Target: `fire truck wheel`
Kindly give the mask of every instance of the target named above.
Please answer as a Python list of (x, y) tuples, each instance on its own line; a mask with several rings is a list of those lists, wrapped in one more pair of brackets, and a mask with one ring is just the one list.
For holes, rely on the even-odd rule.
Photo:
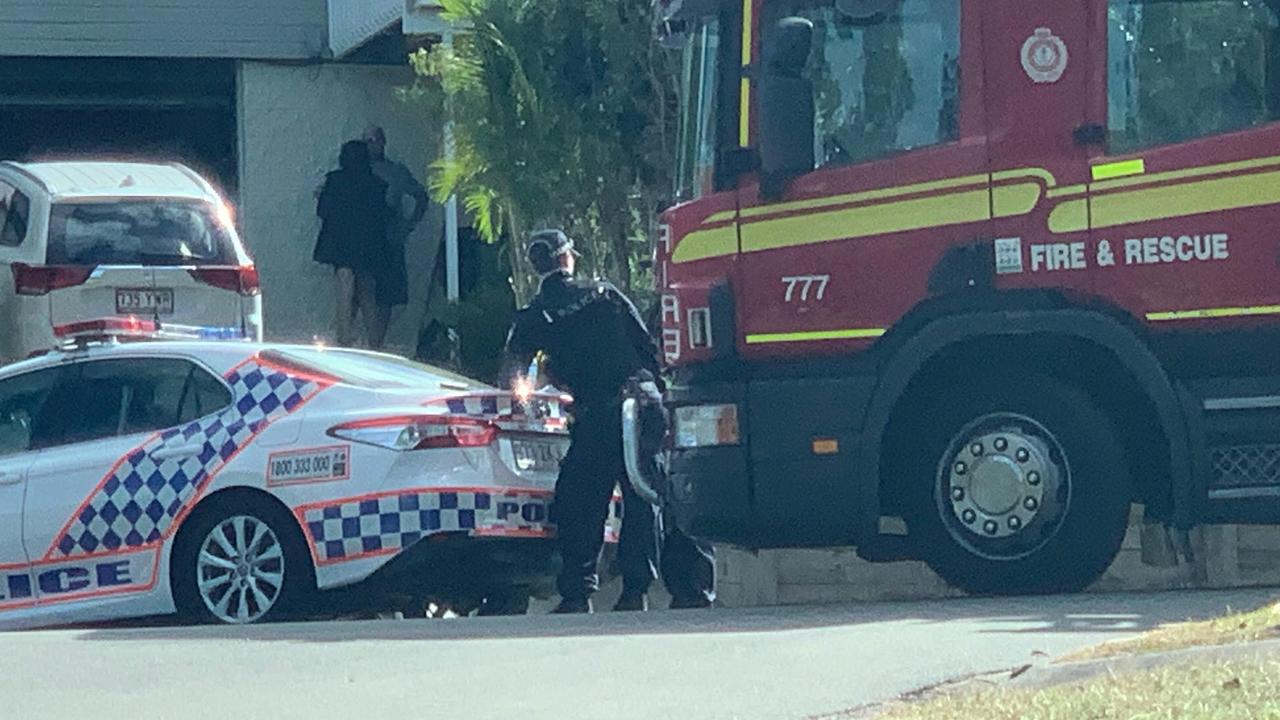
[(906, 461), (913, 490), (907, 520), (931, 567), (952, 585), (974, 594), (999, 595), (1075, 592), (1089, 585), (1105, 571), (1119, 551), (1129, 518), (1130, 490), (1124, 454), (1111, 421), (1081, 392), (1046, 375), (982, 380), (934, 394), (920, 412), (915, 434), (926, 452), (910, 453)]

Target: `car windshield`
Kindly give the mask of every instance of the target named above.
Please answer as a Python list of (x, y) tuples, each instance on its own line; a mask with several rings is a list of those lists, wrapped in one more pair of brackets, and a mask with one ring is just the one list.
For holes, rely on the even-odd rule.
[(87, 201), (57, 203), (53, 206), (50, 219), (47, 259), (48, 264), (95, 265), (239, 265), (231, 231), (220, 218), (214, 206), (206, 202), (174, 199)]
[(396, 356), (339, 349), (317, 348), (290, 348), (263, 352), (263, 358), (269, 360), (275, 358), (291, 365), (309, 368), (320, 373), (338, 378), (341, 382), (360, 387), (376, 389), (404, 389), (447, 384), (461, 390), (476, 390), (487, 389), (483, 384), (440, 368), (415, 362)]

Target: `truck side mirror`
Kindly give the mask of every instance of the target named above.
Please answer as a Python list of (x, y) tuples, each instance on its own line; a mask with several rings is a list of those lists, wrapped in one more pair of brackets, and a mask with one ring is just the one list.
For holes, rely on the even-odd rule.
[(790, 17), (781, 20), (771, 34), (764, 50), (764, 71), (760, 81), (759, 116), (759, 136), (761, 171), (761, 195), (766, 199), (778, 199), (783, 193), (790, 180), (813, 170), (815, 163), (815, 114), (812, 83), (803, 76), (812, 47), (814, 28), (812, 22), (804, 18)]

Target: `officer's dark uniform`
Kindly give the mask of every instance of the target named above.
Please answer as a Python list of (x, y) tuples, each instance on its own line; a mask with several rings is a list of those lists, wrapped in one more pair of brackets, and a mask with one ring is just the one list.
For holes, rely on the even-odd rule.
[[(556, 491), (555, 514), (564, 566), (557, 585), (566, 607), (582, 606), (598, 587), (597, 566), (603, 542), (603, 529), (615, 485), (620, 485), (624, 495), (624, 516), (618, 558), (622, 571), (625, 594), (644, 594), (655, 578), (658, 551), (657, 510), (636, 495), (626, 477), (622, 446), (621, 409), (623, 389), (630, 380), (659, 381), (658, 348), (632, 303), (609, 282), (576, 280), (564, 270), (546, 274), (536, 298), (517, 314), (507, 341), (507, 357), (525, 368), (539, 350), (550, 358), (549, 373), (560, 387), (574, 396), (571, 446), (561, 466)], [(668, 578), (668, 586), (677, 596), (677, 605), (700, 605), (710, 596), (710, 570), (685, 563), (691, 569)], [(675, 558), (674, 565), (699, 550), (688, 540), (689, 550), (678, 541), (663, 554)], [(561, 233), (552, 242), (570, 245)]]

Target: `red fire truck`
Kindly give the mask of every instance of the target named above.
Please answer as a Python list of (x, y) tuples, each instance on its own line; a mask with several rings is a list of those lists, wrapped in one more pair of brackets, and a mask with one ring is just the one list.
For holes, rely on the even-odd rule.
[(953, 585), (975, 593), (1031, 593), (1080, 590), (1102, 574), (1118, 551), (1136, 503), (1159, 538), (1187, 557), (1186, 531), (1198, 524), (1280, 522), (1280, 0), (680, 0), (668, 3), (663, 39), (682, 50), (680, 203), (665, 213), (655, 251), (674, 426), (669, 493), (678, 523), (695, 535), (753, 548), (856, 546), (869, 559), (920, 557)]

